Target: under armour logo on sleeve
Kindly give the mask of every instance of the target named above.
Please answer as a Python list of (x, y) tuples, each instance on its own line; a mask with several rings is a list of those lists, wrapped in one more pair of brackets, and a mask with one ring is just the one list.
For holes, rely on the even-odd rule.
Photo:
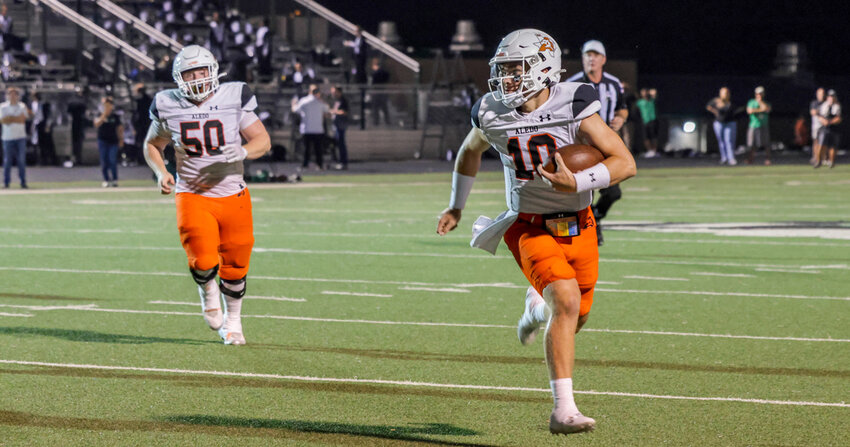
[(595, 177), (595, 173), (592, 172), (588, 173), (588, 174), (591, 180), (591, 182), (595, 182), (596, 181)]

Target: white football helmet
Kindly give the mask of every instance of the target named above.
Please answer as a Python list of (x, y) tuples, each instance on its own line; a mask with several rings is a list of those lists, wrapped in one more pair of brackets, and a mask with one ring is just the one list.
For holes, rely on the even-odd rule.
[[(219, 65), (212, 53), (205, 48), (198, 45), (191, 45), (184, 48), (178, 53), (173, 62), (172, 76), (174, 80), (178, 85), (178, 89), (183, 96), (191, 100), (198, 101), (202, 101), (215, 91), (219, 85), (219, 78), (226, 74), (218, 74)], [(188, 81), (184, 81), (182, 77), (182, 72), (201, 67), (207, 67), (209, 72), (208, 76), (204, 78)]]
[[(535, 29), (520, 29), (509, 34), (503, 38), (498, 46), (494, 56), (489, 62), (491, 69), (491, 75), (488, 84), (496, 99), (512, 109), (518, 107), (539, 91), (560, 81), (561, 70), (561, 49), (554, 39), (546, 33)], [(520, 62), (522, 66), (522, 73), (508, 72), (503, 64)], [(505, 84), (507, 80), (519, 86), (513, 91), (507, 91)]]

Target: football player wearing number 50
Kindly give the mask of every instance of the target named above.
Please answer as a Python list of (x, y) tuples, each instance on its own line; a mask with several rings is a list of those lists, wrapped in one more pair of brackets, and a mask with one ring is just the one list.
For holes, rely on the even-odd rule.
[[(187, 256), (190, 273), (198, 286), (204, 319), (211, 329), (217, 330), (226, 345), (245, 345), (241, 319), (241, 303), (246, 290), (246, 279), (254, 238), (250, 195), (243, 178), (243, 159), (257, 159), (270, 149), (270, 138), (264, 126), (255, 113), (257, 99), (244, 82), (219, 83), (218, 63), (208, 50), (195, 44), (182, 49), (174, 59), (172, 74), (178, 88), (165, 90), (156, 94), (150, 108), (151, 124), (146, 137), (145, 156), (148, 164), (155, 173), (161, 194), (176, 192), (177, 222), (182, 244)], [(163, 161), (162, 151), (169, 143), (173, 143), (177, 165), (177, 180), (168, 172)]]
[[(561, 82), (561, 50), (549, 34), (533, 29), (520, 29), (504, 37), (491, 60), (490, 91), (472, 107), (472, 128), (461, 145), (454, 168), (450, 204), (441, 214), (436, 233), (444, 235), (456, 227), (480, 166), (482, 154), (492, 145), (498, 150), (505, 170), (507, 210), (494, 220), (481, 216), (474, 224), (471, 245), (494, 253), (502, 237), (531, 285), (527, 292), (526, 307), (518, 327), (518, 336), (523, 344), (531, 343), (542, 322), (547, 322), (544, 347), (555, 405), (550, 418), (550, 432), (562, 434), (589, 431), (595, 427), (595, 421), (579, 412), (573, 397), (574, 337), (588, 318), (598, 274), (598, 251), (593, 215), (590, 209), (592, 190), (616, 184), (636, 174), (635, 162), (622, 140), (596, 113), (600, 107), (597, 91), (590, 84)], [(569, 171), (557, 148), (582, 141), (595, 147), (603, 154), (603, 161), (575, 174)], [(553, 155), (557, 169), (552, 174), (542, 168)]]

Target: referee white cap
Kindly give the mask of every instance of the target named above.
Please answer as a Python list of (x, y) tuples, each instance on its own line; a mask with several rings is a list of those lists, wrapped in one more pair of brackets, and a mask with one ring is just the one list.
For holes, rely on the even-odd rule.
[(589, 51), (593, 51), (598, 53), (604, 56), (606, 56), (605, 48), (601, 41), (595, 40), (589, 40), (583, 44), (582, 49), (582, 53), (585, 53)]

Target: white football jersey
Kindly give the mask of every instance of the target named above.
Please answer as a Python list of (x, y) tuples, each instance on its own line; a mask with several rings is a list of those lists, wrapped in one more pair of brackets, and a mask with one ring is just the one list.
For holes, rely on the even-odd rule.
[(592, 191), (577, 194), (557, 191), (544, 182), (536, 170), (538, 165), (547, 163), (556, 148), (575, 143), (577, 131), (582, 120), (599, 111), (600, 105), (597, 92), (590, 84), (563, 82), (551, 87), (549, 99), (536, 110), (528, 114), (522, 114), (516, 109), (512, 109), (495, 100), (492, 93), (485, 94), (472, 108), (472, 125), (482, 130), (487, 140), (500, 154), (504, 168), (506, 183), (506, 199), (509, 211), (540, 214), (564, 211), (579, 211), (592, 203)]
[(248, 85), (243, 82), (222, 83), (209, 98), (199, 105), (195, 105), (180, 94), (177, 89), (164, 90), (156, 94), (150, 109), (152, 128), (158, 129), (158, 135), (170, 138), (174, 146), (177, 165), (177, 178), (176, 193), (189, 192), (211, 197), (224, 197), (236, 194), (245, 188), (242, 162), (228, 163), (221, 151), (222, 146), (242, 143), (241, 131), (258, 120), (254, 112), (258, 102)]

